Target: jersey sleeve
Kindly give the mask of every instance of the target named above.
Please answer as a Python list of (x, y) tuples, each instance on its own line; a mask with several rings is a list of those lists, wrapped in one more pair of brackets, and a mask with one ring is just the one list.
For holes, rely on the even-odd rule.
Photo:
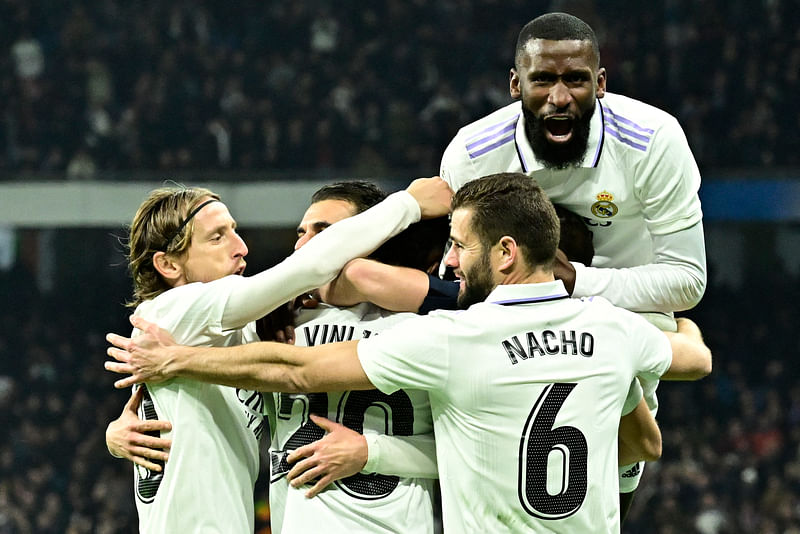
[(643, 213), (649, 232), (653, 235), (662, 235), (689, 228), (702, 220), (702, 212), (698, 192), (701, 180), (699, 170), (684, 133), (676, 119), (669, 117), (657, 132), (649, 152), (635, 170), (634, 190), (642, 205)]
[(445, 150), (442, 157), (440, 167), (440, 177), (447, 182), (453, 191), (456, 191), (466, 183), (476, 178), (474, 169), (468, 154), (460, 131), (451, 141)]
[(443, 387), (447, 381), (450, 355), (448, 349), (446, 320), (438, 315), (431, 315), (424, 317), (416, 317), (403, 322), (383, 332), (378, 336), (362, 340), (357, 344), (358, 355), (363, 369), (367, 376), (375, 387), (385, 393), (390, 394), (400, 389), (416, 389), (429, 391)]
[(577, 297), (601, 295), (616, 305), (629, 310), (641, 312), (663, 312), (668, 313), (692, 308), (701, 298), (706, 288), (706, 259), (702, 223), (698, 222), (690, 227), (669, 234), (652, 236), (656, 259), (653, 263), (625, 268), (596, 268), (574, 263), (576, 271), (575, 284), (572, 296)]
[(405, 190), (389, 195), (384, 201), (360, 214), (335, 223), (279, 264), (251, 277), (239, 277), (239, 282), (233, 287), (225, 301), (223, 328), (237, 328), (266, 314), (302, 293), (318, 287), (332, 280), (349, 260), (369, 254), (385, 241), (420, 219), (420, 209), (415, 199)]
[(149, 321), (156, 322), (160, 327), (169, 331), (178, 343), (196, 346), (212, 345), (224, 335), (223, 318), (227, 297), (240, 281), (238, 276), (230, 276), (208, 283), (193, 283), (173, 288), (154, 299), (142, 303), (136, 310), (135, 314)]
[(631, 383), (628, 393), (625, 400), (621, 414), (623, 416), (627, 415), (635, 409), (643, 397), (643, 389), (638, 379), (634, 378)]
[(429, 289), (427, 294), (419, 308), (418, 313), (422, 315), (428, 314), (430, 311), (438, 309), (449, 310), (453, 310), (457, 309), (457, 300), (459, 288), (458, 281), (443, 280), (435, 276), (429, 274)]
[(361, 473), (377, 473), (412, 478), (425, 478), (434, 479), (438, 478), (438, 467), (433, 433), (421, 434), (406, 436), (375, 434), (364, 434), (368, 447), (368, 459)]
[(666, 335), (644, 319), (636, 314), (625, 311), (629, 322), (629, 345), (634, 356), (634, 373), (644, 381), (658, 380), (669, 368), (672, 362), (672, 351), (670, 342)]

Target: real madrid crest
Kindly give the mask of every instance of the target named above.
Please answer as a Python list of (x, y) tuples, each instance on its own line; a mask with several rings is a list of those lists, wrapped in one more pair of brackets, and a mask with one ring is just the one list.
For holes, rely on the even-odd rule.
[(597, 202), (592, 204), (591, 209), (592, 214), (599, 218), (608, 218), (612, 217), (618, 213), (618, 206), (612, 202), (614, 198), (612, 194), (606, 191), (603, 191), (596, 195)]

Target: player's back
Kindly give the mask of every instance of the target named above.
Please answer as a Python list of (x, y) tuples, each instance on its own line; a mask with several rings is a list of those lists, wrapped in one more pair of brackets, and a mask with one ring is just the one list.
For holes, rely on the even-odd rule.
[[(456, 440), (449, 444), (440, 442), (437, 450), (452, 449), (456, 455), (444, 462), (440, 453), (441, 478), (456, 477), (461, 481), (456, 487), (458, 506), (485, 504), (480, 525), (464, 525), (464, 532), (487, 527), (486, 520), (514, 531), (518, 520), (525, 520), (523, 524), (565, 532), (598, 532), (605, 523), (608, 532), (618, 531), (617, 446), (617, 426), (634, 372), (646, 366), (642, 350), (631, 330), (651, 327), (627, 312), (603, 304), (565, 299), (559, 301), (511, 305), (479, 304), (462, 314), (456, 323), (459, 330), (450, 336), (452, 347), (459, 347), (458, 364), (450, 366), (450, 386), (430, 395), (435, 412), (442, 402), (442, 423), (455, 428)], [(484, 497), (478, 504), (463, 487), (476, 486)], [(504, 514), (499, 502), (512, 502), (515, 513)], [(470, 339), (479, 328), (484, 338), (474, 344)], [(437, 425), (437, 438), (454, 434), (440, 432)], [(487, 485), (487, 480), (504, 482)]]
[[(410, 383), (422, 384), (429, 392), (434, 419), (446, 532), (516, 532), (530, 529), (535, 532), (616, 532), (619, 528), (618, 494), (617, 429), (630, 384), (636, 372), (662, 373), (670, 363), (669, 343), (663, 334), (634, 314), (614, 307), (601, 298), (593, 301), (567, 298), (560, 281), (547, 284), (499, 286), (487, 301), (462, 312), (436, 312), (428, 319), (415, 319), (386, 332), (372, 344), (366, 343), (361, 361), (372, 382), (387, 390)], [(401, 357), (382, 357), (374, 348), (379, 346)], [(412, 331), (416, 339), (406, 341)]]
[[(278, 532), (289, 534), (317, 531), (349, 533), (358, 532), (404, 532), (429, 533), (433, 532), (432, 480), (362, 473), (337, 481), (315, 498), (307, 499), (304, 495), (307, 488), (294, 489), (289, 487), (285, 477), (290, 466), (284, 460), (289, 451), (324, 437), (324, 431), (309, 421), (309, 414), (321, 415), (363, 433), (406, 435), (431, 433), (433, 429), (427, 393), (417, 390), (400, 391), (388, 396), (376, 390), (361, 391), (296, 394), (276, 393), (277, 421), (270, 455), (272, 462), (270, 497), (273, 524)], [(296, 321), (296, 345), (309, 346), (371, 337), (414, 314), (389, 312), (367, 303), (347, 308), (340, 308), (323, 305), (316, 309), (299, 311)]]

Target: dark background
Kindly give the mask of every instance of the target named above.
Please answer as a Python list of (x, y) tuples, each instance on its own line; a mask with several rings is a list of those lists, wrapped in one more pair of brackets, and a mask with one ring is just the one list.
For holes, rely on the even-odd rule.
[[(673, 113), (683, 125), (703, 175), (710, 285), (700, 306), (686, 314), (699, 322), (715, 355), (715, 373), (698, 384), (662, 383), (659, 390), (664, 459), (647, 467), (625, 533), (800, 533), (800, 389), (797, 378), (800, 272), (799, 206), (787, 202), (800, 176), (800, 108), (797, 104), (800, 52), (798, 1), (659, 0), (652, 2), (550, 2), (475, 0), (348, 2), (189, 2), (0, 0), (0, 182), (24, 186), (40, 183), (118, 183), (213, 175), (214, 180), (332, 180), (371, 175), (402, 186), (403, 177), (436, 175), (440, 155), (457, 128), (508, 102), (507, 80), (516, 36), (523, 23), (548, 10), (564, 10), (585, 18), (597, 31), (610, 91), (636, 97)], [(119, 412), (128, 394), (112, 389), (113, 376), (103, 370), (106, 331), (128, 332), (124, 302), (131, 292), (120, 237), (124, 228), (0, 224), (0, 533), (128, 533), (137, 531), (129, 465), (106, 454), (103, 429)], [(276, 262), (292, 248), (292, 222), (281, 228), (244, 228), (251, 251), (251, 274)], [(772, 185), (787, 193), (759, 205), (758, 201)]]

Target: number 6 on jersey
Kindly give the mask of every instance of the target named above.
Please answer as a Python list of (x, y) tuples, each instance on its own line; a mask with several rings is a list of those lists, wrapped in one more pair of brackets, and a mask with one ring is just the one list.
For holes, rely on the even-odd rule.
[(587, 443), (583, 434), (576, 427), (566, 426), (553, 428), (556, 416), (568, 396), (575, 387), (576, 383), (548, 384), (537, 400), (527, 420), (521, 437), (518, 487), (520, 503), (529, 515), (548, 520), (562, 519), (575, 513), (583, 503), (587, 492)]

